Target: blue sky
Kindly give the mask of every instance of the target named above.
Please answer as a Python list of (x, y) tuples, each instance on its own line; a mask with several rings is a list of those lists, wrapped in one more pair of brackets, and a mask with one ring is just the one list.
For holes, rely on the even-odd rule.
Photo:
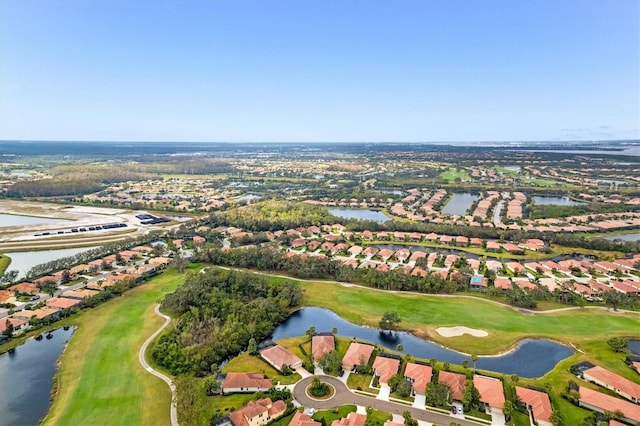
[(640, 2), (634, 0), (266, 0), (244, 1), (150, 0), (0, 0), (0, 139), (195, 141), (468, 141), (640, 139)]

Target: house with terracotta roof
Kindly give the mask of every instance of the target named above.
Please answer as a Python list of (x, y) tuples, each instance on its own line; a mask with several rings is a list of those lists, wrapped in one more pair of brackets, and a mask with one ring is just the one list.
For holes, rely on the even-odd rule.
[(477, 389), (480, 395), (480, 401), (484, 403), (488, 412), (492, 408), (502, 409), (504, 406), (505, 400), (502, 381), (500, 379), (479, 375), (474, 375), (473, 380), (474, 387)]
[(487, 278), (481, 275), (475, 275), (471, 277), (470, 282), (470, 287), (472, 290), (485, 291), (487, 290), (488, 286), (488, 282)]
[(409, 249), (405, 248), (403, 248), (396, 251), (395, 256), (398, 260), (399, 262), (403, 262), (407, 260), (409, 257), (411, 253)]
[(25, 293), (30, 294), (35, 294), (39, 292), (39, 290), (36, 284), (28, 282), (24, 282), (10, 286), (7, 290), (13, 292)]
[(447, 371), (439, 371), (438, 379), (438, 383), (446, 385), (451, 389), (450, 398), (454, 400), (461, 401), (463, 400), (464, 391), (464, 387), (466, 379), (466, 375)]
[(81, 303), (81, 300), (62, 297), (58, 298), (59, 297), (53, 297), (46, 300), (46, 305), (53, 308), (64, 309), (75, 307)]
[(524, 249), (512, 243), (504, 243), (503, 245), (502, 243), (502, 248), (506, 251), (512, 254), (524, 254)]
[(400, 366), (400, 361), (401, 360), (384, 356), (377, 356), (375, 359), (372, 367), (375, 375), (377, 375), (380, 383), (386, 384), (391, 377), (397, 373)]
[(0, 290), (0, 303), (10, 303), (15, 300), (15, 297), (14, 292), (6, 290)]
[(0, 318), (0, 333), (4, 332), (8, 327), (10, 323), (13, 327), (14, 333), (20, 331), (27, 328), (29, 324), (29, 320), (27, 319), (12, 317), (7, 317), (3, 318)]
[(584, 380), (594, 383), (606, 388), (631, 401), (636, 403), (640, 403), (640, 384), (634, 382), (599, 366), (596, 366), (584, 371), (582, 375)]
[(417, 260), (422, 258), (426, 258), (427, 256), (426, 252), (420, 251), (414, 251), (411, 255), (409, 259), (411, 261), (417, 261)]
[(411, 274), (413, 276), (427, 277), (428, 273), (425, 269), (419, 267), (415, 267), (412, 271)]
[(60, 313), (60, 309), (45, 306), (41, 308), (34, 310), (25, 310), (19, 311), (14, 314), (14, 317), (29, 320), (34, 317), (39, 320), (44, 320), (48, 319), (54, 321), (59, 319)]
[(580, 396), (579, 401), (579, 406), (602, 413), (606, 412), (614, 412), (618, 411), (622, 413), (624, 417), (622, 420), (631, 424), (640, 424), (640, 405), (634, 404), (625, 400), (621, 399), (584, 387), (579, 387), (578, 390)]
[(389, 249), (383, 249), (378, 252), (378, 256), (384, 261), (386, 262), (394, 253), (394, 251)]
[(270, 364), (279, 371), (282, 371), (287, 366), (294, 369), (302, 364), (302, 360), (281, 346), (276, 345), (260, 351), (260, 355)]
[(255, 401), (249, 401), (246, 406), (229, 414), (229, 418), (234, 426), (261, 426), (283, 415), (286, 410), (286, 404), (281, 399), (274, 402), (269, 398), (265, 398)]
[(491, 241), (487, 242), (485, 247), (486, 251), (491, 252), (500, 252), (501, 250), (501, 246), (499, 243)]
[(267, 391), (273, 386), (273, 382), (260, 373), (245, 373), (229, 372), (226, 376), (222, 384), (222, 393), (250, 392)]
[(288, 426), (322, 426), (322, 423), (315, 421), (308, 415), (298, 411), (294, 415)]
[(390, 270), (390, 268), (388, 264), (384, 263), (380, 263), (376, 268), (377, 271), (382, 272), (389, 272)]
[(361, 364), (367, 364), (369, 360), (374, 349), (373, 345), (369, 345), (356, 342), (352, 342), (349, 347), (343, 358), (342, 363), (343, 369), (347, 371), (351, 370), (357, 366)]
[(71, 275), (74, 276), (87, 272), (90, 270), (90, 266), (86, 264), (80, 264), (69, 269)]
[(507, 262), (505, 265), (508, 270), (515, 274), (519, 274), (520, 272), (524, 271), (524, 268), (520, 263), (516, 262)]
[(311, 343), (313, 361), (317, 361), (321, 359), (324, 355), (334, 350), (335, 350), (335, 339), (333, 335), (314, 335), (312, 338), (312, 345)]
[(426, 391), (426, 387), (431, 381), (433, 370), (431, 366), (409, 362), (406, 366), (404, 374), (405, 378), (409, 379), (413, 384), (413, 390), (415, 394), (425, 395)]
[(367, 416), (364, 414), (359, 414), (356, 412), (350, 412), (347, 418), (342, 418), (338, 420), (334, 420), (330, 426), (364, 426), (366, 421)]
[(48, 284), (52, 284), (56, 285), (59, 284), (59, 278), (52, 275), (48, 275), (50, 276), (45, 276), (32, 280), (35, 285), (40, 286)]
[(80, 300), (97, 295), (100, 292), (98, 291), (87, 289), (79, 289), (75, 290), (72, 290), (64, 292), (63, 292), (61, 296), (65, 298), (76, 299)]
[(531, 424), (536, 424), (539, 426), (552, 426), (551, 420), (552, 406), (548, 394), (544, 392), (542, 392), (532, 389), (516, 386), (515, 388), (518, 399), (523, 402), (526, 406), (530, 416)]
[(475, 247), (482, 247), (483, 245), (483, 241), (481, 238), (473, 237), (474, 238), (470, 238), (469, 243), (470, 246)]
[(307, 242), (308, 241), (304, 238), (297, 238), (291, 241), (291, 247), (294, 248), (300, 247), (304, 246)]

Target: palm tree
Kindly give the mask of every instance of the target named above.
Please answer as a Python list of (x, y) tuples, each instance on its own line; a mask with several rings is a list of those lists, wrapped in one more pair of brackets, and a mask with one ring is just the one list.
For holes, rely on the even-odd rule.
[(474, 365), (474, 372), (475, 374), (476, 367), (476, 363), (478, 359), (478, 355), (474, 354), (471, 355), (471, 360), (473, 361)]

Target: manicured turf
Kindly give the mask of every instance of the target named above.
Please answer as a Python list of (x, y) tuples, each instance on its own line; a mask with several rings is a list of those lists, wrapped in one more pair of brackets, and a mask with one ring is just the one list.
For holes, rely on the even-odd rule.
[(166, 293), (172, 291), (184, 281), (184, 276), (172, 271), (167, 271), (139, 287), (94, 309), (83, 311), (72, 319), (78, 327), (63, 356), (59, 376), (59, 391), (45, 424), (76, 425), (91, 425), (170, 424), (169, 411), (171, 394), (167, 385), (159, 379), (146, 372), (138, 362), (138, 352), (143, 342), (164, 322), (152, 312), (155, 304)]
[[(356, 287), (349, 288), (336, 284), (320, 283), (303, 283), (305, 305), (326, 307), (346, 319), (357, 324), (364, 324), (375, 327), (384, 312), (392, 309), (398, 312), (402, 320), (401, 327), (410, 330), (416, 335), (429, 338), (448, 347), (468, 353), (493, 354), (509, 349), (524, 337), (547, 337), (580, 347), (588, 341), (614, 336), (639, 336), (640, 314), (615, 314), (593, 309), (572, 310), (550, 314), (522, 314), (511, 308), (475, 298), (443, 297), (385, 292)], [(467, 335), (453, 338), (442, 337), (435, 331), (437, 327), (458, 325), (484, 329), (490, 333), (490, 337), (480, 338)]]

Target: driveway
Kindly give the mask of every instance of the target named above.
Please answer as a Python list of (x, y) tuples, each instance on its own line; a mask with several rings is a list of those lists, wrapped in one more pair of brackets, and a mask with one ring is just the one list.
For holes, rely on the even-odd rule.
[[(375, 409), (380, 410), (395, 415), (401, 415), (405, 411), (409, 411), (415, 420), (445, 425), (451, 423), (452, 417), (448, 415), (424, 410), (389, 401), (384, 401), (352, 393), (343, 382), (334, 377), (328, 376), (318, 376), (323, 381), (333, 386), (335, 390), (335, 394), (331, 399), (325, 400), (316, 400), (309, 398), (306, 394), (306, 388), (311, 384), (312, 376), (301, 380), (295, 385), (293, 392), (293, 397), (301, 406), (323, 410), (330, 409), (347, 404), (352, 404), (365, 407), (370, 406)], [(474, 426), (480, 424), (467, 420), (460, 419), (456, 422), (463, 426)]]
[(501, 409), (493, 407), (491, 407), (491, 412), (492, 420), (491, 425), (494, 426), (503, 426), (507, 423), (506, 422), (504, 414)]
[(421, 409), (424, 409), (426, 404), (426, 396), (423, 394), (416, 394), (414, 398), (414, 400), (413, 407)]
[(380, 390), (376, 398), (380, 400), (389, 401), (389, 397), (391, 392), (390, 387), (386, 384), (382, 384), (381, 382), (380, 386)]

